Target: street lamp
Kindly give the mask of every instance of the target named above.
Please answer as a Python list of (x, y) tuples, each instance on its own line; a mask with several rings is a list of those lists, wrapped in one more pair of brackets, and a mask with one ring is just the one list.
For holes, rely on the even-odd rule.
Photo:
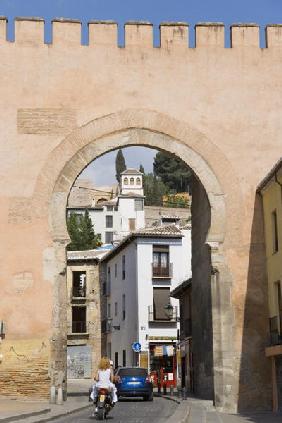
[(120, 330), (120, 325), (113, 325), (112, 323), (113, 319), (111, 317), (107, 317), (107, 323), (108, 331), (110, 331), (112, 329), (116, 330)]

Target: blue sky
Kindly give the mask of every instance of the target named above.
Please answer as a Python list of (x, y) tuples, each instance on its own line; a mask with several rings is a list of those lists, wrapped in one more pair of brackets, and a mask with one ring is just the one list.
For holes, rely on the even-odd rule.
[[(261, 46), (264, 47), (263, 26), (268, 23), (282, 23), (282, 0), (0, 0), (0, 15), (8, 17), (8, 39), (13, 40), (14, 34), (14, 27), (13, 18), (19, 16), (33, 16), (42, 17), (46, 20), (45, 42), (51, 42), (51, 20), (56, 17), (64, 17), (82, 20), (82, 43), (87, 44), (87, 22), (91, 20), (116, 20), (119, 24), (119, 43), (123, 45), (123, 24), (129, 20), (144, 20), (152, 22), (155, 26), (155, 45), (158, 45), (158, 25), (163, 21), (184, 21), (190, 24), (190, 46), (194, 44), (194, 35), (193, 26), (198, 22), (224, 22), (227, 27), (232, 23), (241, 22), (254, 22), (261, 25)], [(97, 185), (105, 185), (115, 182), (115, 176), (114, 163), (116, 152), (111, 152), (92, 163), (83, 173), (80, 177), (88, 177), (94, 180)], [(152, 162), (156, 151), (139, 147), (127, 148), (124, 153), (128, 167), (138, 167), (141, 162), (147, 172), (152, 171)], [(226, 46), (229, 46), (229, 33), (227, 29), (226, 34)]]
[[(202, 21), (221, 21), (228, 25), (235, 22), (255, 22), (263, 26), (267, 23), (282, 23), (282, 0), (276, 0), (0, 0), (0, 14), (9, 17), (9, 29), (8, 36), (11, 40), (13, 36), (13, 18), (17, 16), (36, 16), (46, 18), (46, 41), (51, 41), (50, 20), (56, 17), (65, 17), (79, 19), (83, 22), (83, 43), (87, 42), (87, 21), (94, 19), (100, 20), (111, 19), (120, 23), (120, 40), (122, 44), (123, 34), (123, 24), (129, 20), (148, 20), (156, 25), (155, 31), (157, 40), (157, 27), (161, 21), (187, 21), (192, 27), (196, 23)], [(191, 41), (193, 41), (193, 31), (191, 31)], [(228, 30), (226, 37), (228, 41)]]
[[(81, 173), (80, 178), (83, 179), (90, 179), (98, 186), (104, 186), (111, 185), (116, 183), (115, 172), (115, 161), (117, 150), (115, 150), (104, 155), (97, 159), (93, 162)], [(123, 149), (123, 154), (125, 158), (127, 168), (128, 167), (135, 168), (139, 169), (140, 164), (143, 164), (146, 173), (153, 172), (153, 160), (157, 150), (145, 147), (136, 147), (128, 147)]]

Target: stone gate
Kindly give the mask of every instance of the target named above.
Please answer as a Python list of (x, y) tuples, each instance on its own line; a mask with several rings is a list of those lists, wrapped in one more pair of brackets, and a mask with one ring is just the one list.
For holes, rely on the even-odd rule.
[(196, 47), (188, 47), (188, 25), (181, 23), (168, 23), (160, 25), (160, 47), (153, 47), (153, 27), (147, 23), (129, 23), (125, 25), (125, 47), (119, 47), (117, 41), (117, 25), (112, 22), (89, 22), (89, 45), (81, 45), (81, 25), (79, 21), (57, 20), (53, 22), (53, 44), (44, 44), (44, 20), (23, 18), (15, 20), (15, 42), (6, 41), (6, 18), (0, 18), (0, 119), (1, 273), (0, 319), (5, 322), (5, 336), (0, 346), (0, 394), (48, 397), (51, 385), (58, 385), (66, 366), (66, 258), (65, 247), (68, 242), (65, 217), (65, 210), (70, 189), (79, 173), (94, 159), (106, 152), (127, 145), (143, 145), (168, 151), (182, 158), (194, 171), (193, 204), (193, 286), (197, 287), (194, 299), (197, 314), (195, 344), (198, 395), (213, 399), (219, 410), (232, 411), (254, 408), (271, 409), (270, 372), (263, 350), (267, 342), (267, 287), (260, 203), (256, 197), (256, 187), (282, 152), (281, 108), (282, 104), (282, 28), (278, 24), (266, 27), (266, 48), (259, 48), (259, 26), (252, 24), (239, 24), (231, 26), (231, 48), (224, 45), (224, 28), (223, 24), (205, 23), (195, 26)]

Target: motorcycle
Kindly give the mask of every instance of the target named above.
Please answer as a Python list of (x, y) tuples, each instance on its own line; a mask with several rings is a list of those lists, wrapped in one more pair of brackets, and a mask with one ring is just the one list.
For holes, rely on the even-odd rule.
[(98, 394), (96, 404), (95, 415), (98, 420), (105, 420), (112, 407), (112, 399), (111, 394), (109, 390), (105, 388), (99, 388), (98, 390)]

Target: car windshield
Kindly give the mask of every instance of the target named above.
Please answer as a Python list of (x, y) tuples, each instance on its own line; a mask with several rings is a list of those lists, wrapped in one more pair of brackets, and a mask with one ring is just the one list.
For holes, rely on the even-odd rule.
[(137, 376), (142, 377), (146, 377), (147, 375), (147, 370), (142, 368), (123, 368), (118, 370), (118, 375), (122, 377), (130, 376), (134, 377)]

